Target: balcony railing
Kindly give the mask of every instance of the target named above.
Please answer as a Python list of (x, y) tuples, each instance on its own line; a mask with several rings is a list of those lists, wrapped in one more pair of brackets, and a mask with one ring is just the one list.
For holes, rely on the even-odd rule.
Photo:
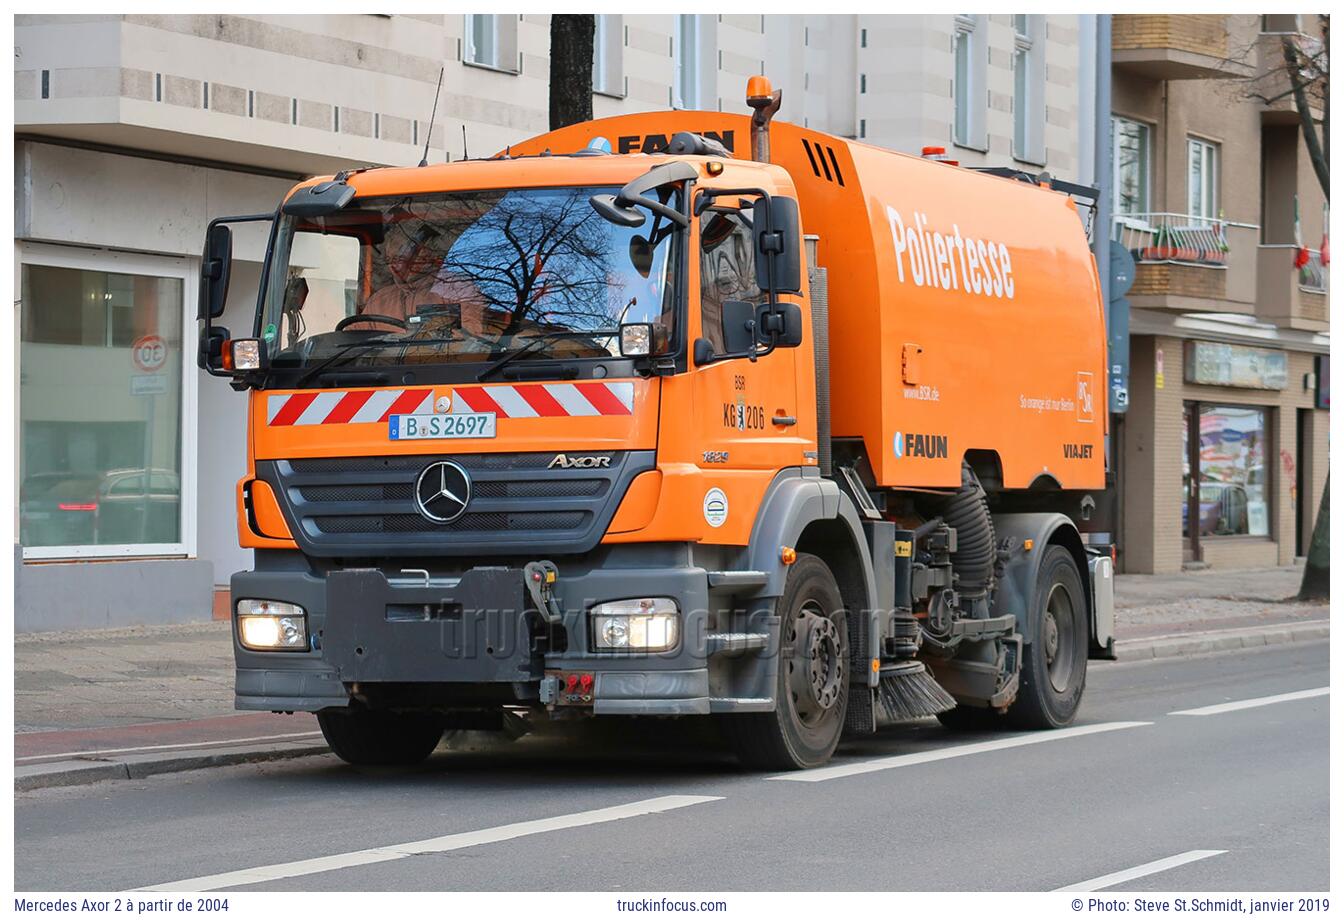
[(1115, 219), (1112, 237), (1128, 250), (1137, 263), (1172, 263), (1225, 269), (1231, 249), (1228, 242), (1228, 227), (1248, 227), (1252, 225), (1193, 215), (1164, 212), (1120, 214)]
[(1306, 292), (1323, 294), (1328, 292), (1329, 268), (1322, 263), (1320, 251), (1307, 249), (1308, 257), (1306, 262), (1299, 270), (1299, 289)]

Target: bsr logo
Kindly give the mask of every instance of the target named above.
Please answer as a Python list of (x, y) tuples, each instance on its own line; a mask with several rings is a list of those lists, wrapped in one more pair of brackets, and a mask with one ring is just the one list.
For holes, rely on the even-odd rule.
[(898, 432), (893, 437), (894, 454), (898, 458), (906, 457), (935, 459), (948, 457), (948, 436), (932, 434), (909, 434)]
[[(618, 136), (617, 141), (617, 151), (621, 154), (638, 153), (653, 154), (665, 151), (670, 143), (670, 136), (662, 134)], [(696, 132), (707, 139), (716, 141), (729, 151), (734, 152), (734, 130), (718, 131), (709, 131)]]
[(953, 224), (951, 234), (928, 229), (928, 216), (915, 211), (911, 223), (906, 224), (900, 212), (888, 205), (887, 210), (895, 251), (898, 282), (905, 283), (907, 274), (916, 286), (930, 286), (947, 290), (964, 290), (980, 296), (1013, 299), (1015, 288), (1009, 251), (1005, 244), (961, 235), (958, 225)]

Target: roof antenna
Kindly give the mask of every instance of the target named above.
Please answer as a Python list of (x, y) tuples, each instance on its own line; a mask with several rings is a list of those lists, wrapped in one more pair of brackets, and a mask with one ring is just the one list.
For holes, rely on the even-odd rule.
[(465, 121), (462, 125), (463, 149), (463, 160), (468, 160), (467, 143), (467, 131)]
[(430, 120), (426, 132), (426, 142), (422, 159), (418, 165), (422, 167), (428, 166), (428, 154), (432, 133), (433, 122), (436, 116), (437, 104), (442, 84), (444, 73), (444, 68), (442, 66), (436, 88)]

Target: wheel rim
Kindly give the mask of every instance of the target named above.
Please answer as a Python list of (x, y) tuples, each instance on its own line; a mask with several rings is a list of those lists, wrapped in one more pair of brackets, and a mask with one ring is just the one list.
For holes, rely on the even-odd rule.
[(1048, 676), (1052, 686), (1059, 694), (1068, 691), (1075, 664), (1077, 622), (1073, 600), (1064, 585), (1056, 583), (1051, 589), (1046, 605), (1042, 639)]
[(786, 659), (788, 687), (794, 710), (803, 726), (814, 727), (839, 705), (846, 664), (838, 629), (834, 621), (827, 617), (815, 602), (809, 601), (802, 606), (795, 617), (789, 619), (787, 636), (790, 653)]

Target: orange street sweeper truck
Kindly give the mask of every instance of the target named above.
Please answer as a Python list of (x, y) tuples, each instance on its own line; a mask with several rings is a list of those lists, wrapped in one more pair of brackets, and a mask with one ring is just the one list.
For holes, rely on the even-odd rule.
[[(1106, 481), (1105, 329), (1096, 271), (1072, 188), (1043, 176), (980, 172), (771, 121), (779, 97), (760, 76), (747, 87), (751, 115), (680, 111), (607, 118), (556, 130), (487, 159), (412, 168), (359, 168), (298, 184), (272, 214), (215, 219), (206, 232), (200, 299), (200, 365), (247, 393), (247, 468), (236, 495), (240, 539), (256, 563), (231, 581), (239, 709), (315, 712), (334, 752), (351, 763), (410, 763), (429, 755), (445, 731), (540, 718), (713, 716), (744, 763), (777, 770), (824, 764), (843, 735), (869, 733), (884, 723), (935, 715), (950, 727), (1005, 725), (1046, 729), (1070, 723), (1081, 704), (1088, 658), (1111, 654), (1112, 554), (1089, 520)], [(231, 223), (268, 222), (270, 234), (253, 329), (236, 337), (220, 326), (230, 278)]]

